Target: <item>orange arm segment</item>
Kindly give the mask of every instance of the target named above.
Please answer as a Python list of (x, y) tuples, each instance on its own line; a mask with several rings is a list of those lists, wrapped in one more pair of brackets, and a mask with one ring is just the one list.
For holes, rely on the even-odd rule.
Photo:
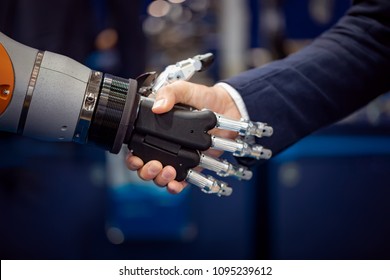
[(10, 102), (11, 101), (14, 88), (15, 80), (13, 66), (9, 56), (1, 43), (0, 45), (0, 115), (4, 113)]

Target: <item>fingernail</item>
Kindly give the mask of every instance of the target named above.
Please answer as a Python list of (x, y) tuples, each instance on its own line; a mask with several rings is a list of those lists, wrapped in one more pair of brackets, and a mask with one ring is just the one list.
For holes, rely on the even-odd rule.
[(132, 170), (138, 170), (140, 167), (137, 165), (130, 163), (129, 165), (129, 169)]
[(150, 166), (148, 170), (149, 175), (156, 175), (160, 170), (159, 168), (154, 166)]
[(155, 102), (153, 106), (153, 110), (154, 109), (164, 106), (162, 105), (165, 105), (166, 101), (165, 99), (161, 99), (156, 101)]
[(163, 172), (162, 175), (163, 178), (167, 180), (170, 180), (172, 178), (172, 174), (169, 172)]

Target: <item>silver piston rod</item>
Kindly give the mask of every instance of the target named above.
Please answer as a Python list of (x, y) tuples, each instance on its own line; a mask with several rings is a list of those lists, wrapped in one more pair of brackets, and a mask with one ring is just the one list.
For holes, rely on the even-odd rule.
[(215, 113), (217, 120), (217, 128), (229, 130), (237, 132), (242, 136), (255, 136), (259, 138), (264, 136), (268, 137), (273, 134), (273, 129), (265, 123), (259, 122), (254, 122), (247, 120), (243, 119), (239, 120), (233, 120), (219, 114)]
[(212, 148), (223, 151), (231, 152), (234, 156), (241, 157), (249, 157), (259, 159), (269, 159), (272, 155), (271, 150), (267, 149), (260, 145), (255, 144), (251, 145), (239, 139), (233, 140), (221, 138), (216, 136), (212, 136)]
[(230, 196), (232, 192), (232, 188), (229, 187), (227, 183), (217, 180), (211, 176), (206, 176), (191, 169), (187, 172), (187, 176), (186, 181), (190, 183), (191, 184), (198, 186), (202, 191), (208, 194), (215, 194), (219, 196)]
[(234, 165), (230, 163), (226, 160), (222, 160), (215, 158), (210, 157), (204, 154), (201, 154), (199, 167), (200, 166), (206, 169), (216, 172), (217, 174), (218, 175), (222, 177), (233, 176), (239, 179), (248, 180), (252, 179), (252, 172), (245, 167), (240, 165)]

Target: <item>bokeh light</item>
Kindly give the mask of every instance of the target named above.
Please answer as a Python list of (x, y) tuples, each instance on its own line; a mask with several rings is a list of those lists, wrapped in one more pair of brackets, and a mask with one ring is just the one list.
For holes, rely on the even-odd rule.
[(163, 0), (157, 0), (150, 3), (150, 5), (148, 7), (148, 14), (154, 17), (162, 17), (166, 16), (169, 12), (171, 8), (171, 4)]

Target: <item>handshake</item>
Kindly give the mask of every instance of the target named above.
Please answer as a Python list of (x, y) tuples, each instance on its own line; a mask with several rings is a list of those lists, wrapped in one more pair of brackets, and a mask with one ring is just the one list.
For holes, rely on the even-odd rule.
[(157, 185), (166, 186), (169, 192), (176, 193), (180, 192), (188, 182), (199, 187), (205, 192), (220, 195), (231, 195), (232, 189), (225, 183), (199, 172), (203, 168), (216, 172), (220, 176), (234, 176), (240, 179), (251, 179), (252, 173), (246, 167), (232, 164), (219, 158), (223, 151), (231, 152), (236, 157), (268, 158), (272, 155), (270, 151), (254, 143), (253, 138), (272, 135), (272, 128), (263, 123), (253, 122), (242, 118), (241, 113), (229, 93), (219, 86), (208, 87), (187, 82), (196, 72), (203, 70), (213, 62), (212, 54), (199, 55), (168, 66), (159, 76), (155, 73), (146, 73), (136, 80), (123, 78), (93, 70), (65, 56), (28, 47), (13, 40), (0, 32), (0, 130), (47, 141), (66, 142), (76, 142), (82, 144), (93, 144), (117, 155), (125, 143), (131, 151), (126, 161), (129, 169), (138, 171), (140, 178), (154, 181)]
[(238, 179), (249, 180), (252, 176), (252, 172), (245, 166), (231, 163), (218, 157), (224, 152), (230, 152), (236, 157), (246, 157), (258, 159), (268, 159), (273, 155), (271, 151), (255, 143), (256, 138), (272, 136), (273, 128), (262, 122), (254, 122), (242, 118), (239, 109), (227, 91), (221, 86), (217, 85), (210, 87), (187, 82), (195, 72), (202, 71), (212, 63), (213, 58), (212, 54), (205, 54), (196, 56), (169, 66), (159, 75), (154, 72), (144, 74), (138, 78), (138, 92), (141, 96), (137, 116), (131, 138), (128, 144), (130, 152), (126, 160), (127, 165), (130, 170), (137, 170), (140, 177), (145, 180), (153, 180), (157, 185), (166, 186), (169, 192), (178, 193), (189, 183), (199, 187), (203, 192), (220, 196), (229, 196), (233, 191), (226, 183), (211, 176), (206, 176), (199, 171), (203, 169), (211, 170), (221, 177), (233, 176)]

